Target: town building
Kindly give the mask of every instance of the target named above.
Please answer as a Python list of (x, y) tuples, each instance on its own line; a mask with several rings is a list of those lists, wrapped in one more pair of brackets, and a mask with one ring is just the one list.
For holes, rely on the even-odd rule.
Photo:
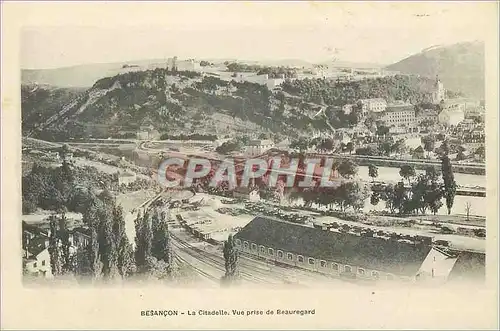
[(246, 154), (248, 157), (252, 157), (261, 155), (274, 147), (274, 143), (272, 140), (264, 139), (257, 139), (255, 140), (251, 140), (246, 148)]
[(419, 112), (416, 116), (416, 120), (418, 125), (427, 124), (433, 123), (434, 124), (438, 122), (438, 112), (434, 110), (430, 109), (424, 109)]
[(42, 276), (48, 278), (52, 277), (50, 262), (50, 255), (48, 251), (48, 247), (44, 238), (41, 240), (35, 240), (30, 243), (30, 246), (23, 250), (24, 254), (23, 259), (23, 269), (25, 274), (36, 276)]
[(354, 105), (352, 104), (344, 104), (346, 105), (342, 106), (342, 111), (347, 115), (349, 115), (352, 111)]
[(23, 233), (22, 238), (22, 242), (23, 248), (29, 246), (31, 240), (35, 238), (36, 237), (47, 237), (47, 239), (49, 235), (49, 231), (47, 231), (37, 226), (30, 224), (29, 224), (24, 221), (22, 223), (22, 229)]
[(481, 103), (479, 100), (467, 98), (452, 98), (454, 99), (449, 99), (445, 100), (442, 104), (444, 109), (449, 108), (459, 108), (465, 111), (465, 110), (472, 109), (481, 108)]
[(123, 185), (121, 184), (127, 185), (136, 181), (137, 177), (136, 174), (130, 171), (126, 171), (124, 172), (119, 172), (118, 175), (118, 185)]
[(450, 108), (444, 109), (439, 113), (438, 118), (439, 123), (445, 126), (455, 126), (457, 125), (464, 120), (465, 116), (464, 115), (464, 111), (462, 108), (458, 107), (452, 107), (454, 108)]
[(472, 119), (467, 119), (467, 118), (465, 119), (459, 123), (458, 122), (457, 128), (459, 128), (461, 130), (468, 131), (472, 131), (475, 127), (477, 125), (475, 121)]
[(446, 96), (446, 92), (443, 84), (440, 80), (439, 77), (436, 77), (436, 82), (435, 80), (434, 88), (432, 94), (432, 101), (434, 104), (438, 104), (445, 100)]
[(254, 188), (244, 187), (239, 187), (234, 190), (233, 191), (233, 197), (237, 199), (243, 199), (248, 200), (252, 202), (255, 202), (260, 201), (260, 194), (258, 190), (259, 189)]
[(239, 73), (236, 80), (240, 82), (248, 82), (267, 86), (269, 90), (277, 89), (285, 80), (285, 75), (281, 75), (275, 78), (269, 78), (268, 74), (241, 73), (240, 73)]
[(467, 118), (474, 119), (480, 119), (483, 121), (484, 121), (485, 115), (485, 111), (484, 107), (472, 107), (470, 108), (466, 108), (464, 112), (464, 115), (467, 120)]
[(399, 279), (405, 281), (416, 281), (421, 279), (445, 282), (457, 258), (423, 241), (410, 241), (381, 237), (374, 237), (374, 233), (356, 234), (325, 228), (318, 228), (259, 216), (255, 218), (238, 232), (235, 236), (236, 246), (240, 252), (259, 258), (335, 276), (353, 279), (376, 280), (390, 280)]
[(167, 69), (171, 70), (174, 68), (178, 71), (197, 71), (201, 70), (200, 62), (193, 59), (181, 60), (180, 60), (176, 57), (171, 58), (167, 59), (167, 64), (166, 62)]
[(373, 98), (371, 99), (361, 99), (360, 102), (362, 106), (362, 110), (364, 114), (371, 112), (376, 113), (380, 113), (385, 111), (387, 107), (387, 101), (382, 98)]
[(81, 227), (76, 227), (71, 230), (70, 237), (69, 239), (72, 246), (76, 248), (79, 247), (85, 247), (90, 244), (91, 234), (91, 232), (89, 228)]
[[(52, 271), (50, 263), (49, 242), (50, 231), (44, 230), (40, 226), (29, 224), (23, 221), (22, 225), (23, 231), (22, 243), (23, 253), (22, 259), (23, 265), (23, 272), (28, 275), (37, 276), (42, 276), (46, 278), (52, 277)], [(86, 247), (90, 242), (90, 230), (87, 228), (81, 227), (77, 227), (70, 230), (68, 238), (70, 245), (69, 250), (70, 254), (75, 254), (78, 248)], [(62, 245), (60, 241), (58, 245)]]
[(37, 276), (41, 275), (45, 277), (50, 277), (52, 276), (50, 264), (50, 255), (48, 251), (49, 239), (49, 232), (46, 231), (34, 225), (29, 224), (23, 221), (22, 226), (23, 233), (22, 238), (23, 257), (22, 258), (24, 273)]
[(414, 132), (417, 128), (417, 122), (415, 112), (415, 108), (410, 105), (403, 105), (399, 106), (388, 106), (386, 110), (381, 117), (381, 120), (390, 128), (390, 132), (397, 133)]

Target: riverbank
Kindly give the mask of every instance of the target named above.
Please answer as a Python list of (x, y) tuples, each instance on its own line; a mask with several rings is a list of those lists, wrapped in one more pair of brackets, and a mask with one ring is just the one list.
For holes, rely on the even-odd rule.
[[(441, 169), (441, 162), (437, 160), (403, 159), (399, 159), (380, 157), (370, 157), (354, 155), (338, 155), (343, 158), (348, 158), (354, 161), (359, 166), (366, 166), (373, 165), (382, 167), (399, 168), (404, 165), (411, 165), (417, 170), (424, 170), (428, 167), (431, 166)], [(455, 162), (452, 162), (452, 170), (456, 173), (472, 175), (485, 176), (486, 169), (485, 165), (473, 164), (459, 164)]]

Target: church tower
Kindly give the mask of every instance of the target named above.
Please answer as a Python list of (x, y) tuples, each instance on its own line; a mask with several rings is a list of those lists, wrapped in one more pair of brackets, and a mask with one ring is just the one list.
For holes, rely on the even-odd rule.
[(436, 76), (436, 80), (434, 85), (434, 89), (432, 95), (432, 102), (435, 104), (439, 104), (440, 102), (445, 100), (445, 91), (443, 83), (440, 80), (438, 76)]

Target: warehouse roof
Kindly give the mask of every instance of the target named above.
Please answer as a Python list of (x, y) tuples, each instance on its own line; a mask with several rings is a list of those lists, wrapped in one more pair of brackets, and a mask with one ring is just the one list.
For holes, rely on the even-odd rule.
[(234, 236), (235, 237), (268, 247), (319, 259), (327, 260), (404, 276), (411, 276), (415, 275), (430, 251), (432, 247), (422, 244), (411, 244), (397, 241), (345, 233), (339, 233), (308, 227), (303, 225), (276, 220), (264, 217), (256, 217)]

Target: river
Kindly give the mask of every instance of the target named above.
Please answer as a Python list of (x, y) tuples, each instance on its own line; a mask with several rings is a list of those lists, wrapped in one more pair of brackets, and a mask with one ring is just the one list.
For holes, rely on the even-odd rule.
[[(486, 216), (487, 206), (487, 197), (460, 196), (456, 195), (454, 202), (454, 206), (452, 209), (452, 214), (465, 214), (465, 207), (467, 202), (471, 203), (470, 213), (471, 215)], [(462, 186), (475, 186), (486, 187), (486, 176), (469, 174), (455, 173), (454, 175), (457, 185)], [(399, 168), (389, 167), (378, 167), (378, 174), (377, 181), (390, 182), (396, 183), (401, 180), (401, 176), (399, 174)], [(358, 166), (358, 177), (363, 180), (370, 181), (373, 179), (368, 175), (368, 166)], [(376, 206), (370, 205), (370, 199), (368, 198), (365, 203), (364, 211), (377, 210), (384, 210), (385, 205), (383, 201)], [(443, 215), (447, 215), (447, 209), (443, 201), (443, 207), (439, 210), (438, 214)], [(425, 170), (416, 170), (416, 174), (425, 173)]]
[[(475, 186), (486, 187), (486, 176), (478, 175), (466, 174), (458, 173), (454, 173), (455, 180), (458, 186)], [(395, 183), (401, 180), (399, 173), (400, 168), (390, 167), (378, 167), (378, 177), (374, 180), (386, 182), (391, 182)], [(371, 181), (372, 179), (368, 174), (368, 166), (358, 166), (358, 175), (361, 180)], [(421, 173), (425, 173), (425, 170), (416, 170), (417, 175)]]
[[(470, 215), (482, 216), (485, 217), (487, 209), (487, 197), (461, 196), (455, 196), (454, 205), (452, 209), (452, 214), (466, 214), (465, 208), (466, 203), (470, 203)], [(456, 173), (454, 174), (458, 186), (475, 186), (486, 187), (486, 176)], [(377, 181), (390, 182), (396, 183), (401, 180), (401, 176), (399, 174), (399, 168), (387, 167), (378, 167), (378, 174)], [(385, 209), (385, 203), (382, 201), (373, 207), (370, 202), (370, 198), (366, 198), (364, 210), (366, 212), (373, 210), (381, 211)], [(370, 181), (373, 179), (368, 176), (368, 166), (359, 166), (357, 177), (365, 181)], [(438, 212), (439, 215), (447, 215), (447, 210), (444, 199), (442, 199), (443, 205)], [(425, 173), (425, 170), (416, 170), (416, 174)]]

